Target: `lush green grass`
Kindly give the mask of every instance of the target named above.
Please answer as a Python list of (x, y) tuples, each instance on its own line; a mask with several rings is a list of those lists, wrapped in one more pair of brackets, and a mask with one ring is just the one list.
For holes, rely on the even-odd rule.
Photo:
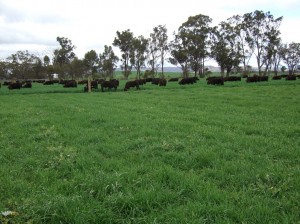
[(139, 91), (134, 89), (123, 93), (124, 81), (118, 91), (83, 93), (83, 86), (76, 89), (65, 89), (58, 85), (50, 86), (34, 85), (32, 89), (25, 89), (9, 91), (5, 86), (0, 89), (1, 108), (0, 113), (0, 211), (14, 211), (18, 213), (14, 216), (0, 216), (2, 221), (10, 220), (16, 223), (229, 223), (299, 223), (300, 217), (300, 103), (300, 80), (289, 82), (284, 80), (248, 84), (244, 82), (227, 83), (223, 86), (209, 86), (202, 80), (195, 85), (180, 86), (176, 83), (170, 83), (165, 87), (146, 85)]

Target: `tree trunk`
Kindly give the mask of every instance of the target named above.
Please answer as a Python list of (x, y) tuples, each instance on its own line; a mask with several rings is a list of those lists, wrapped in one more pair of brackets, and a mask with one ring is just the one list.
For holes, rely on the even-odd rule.
[(221, 71), (221, 77), (224, 77), (225, 69), (225, 67), (223, 66), (220, 67)]
[(90, 94), (91, 90), (91, 77), (89, 75), (88, 80), (88, 91)]
[(226, 77), (229, 77), (231, 71), (231, 67), (227, 67), (226, 72)]

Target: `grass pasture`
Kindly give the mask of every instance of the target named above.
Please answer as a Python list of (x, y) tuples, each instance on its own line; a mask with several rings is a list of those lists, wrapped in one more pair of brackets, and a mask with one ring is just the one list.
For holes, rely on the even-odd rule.
[[(166, 87), (160, 87), (147, 84), (139, 90), (132, 89), (123, 93), (124, 81), (118, 91), (83, 93), (83, 87), (72, 89), (65, 89), (58, 85), (50, 86), (35, 84), (32, 89), (10, 90), (3, 86), (0, 90), (0, 223), (10, 222), (15, 223), (300, 223), (300, 80), (290, 82), (283, 80), (258, 83), (233, 82), (220, 86), (208, 86), (202, 79), (196, 85), (180, 86), (176, 83), (168, 83)], [(16, 212), (8, 215), (1, 214), (6, 211)]]

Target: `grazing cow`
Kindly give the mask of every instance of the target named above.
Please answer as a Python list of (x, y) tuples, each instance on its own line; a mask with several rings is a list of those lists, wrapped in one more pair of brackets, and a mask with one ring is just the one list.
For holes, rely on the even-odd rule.
[(11, 82), (8, 86), (8, 89), (12, 90), (13, 89), (18, 89), (22, 88), (22, 83), (21, 83), (18, 81), (14, 83)]
[(211, 78), (207, 80), (207, 84), (216, 85), (224, 85), (224, 79), (221, 77), (213, 77), (215, 78)]
[(259, 82), (266, 81), (268, 81), (268, 76), (259, 76)]
[(254, 82), (259, 82), (259, 77), (256, 75), (255, 75), (251, 77), (247, 77), (246, 80), (247, 83)]
[(178, 82), (179, 80), (179, 78), (171, 78), (167, 81), (170, 82)]
[(288, 80), (296, 80), (296, 76), (294, 75), (287, 75), (285, 79)]
[(139, 84), (138, 80), (133, 80), (135, 81), (127, 81), (125, 85), (124, 91), (128, 91), (130, 88), (135, 87), (137, 88), (135, 89), (141, 89), (139, 88)]
[(77, 82), (74, 80), (68, 80), (70, 81), (66, 81), (63, 87), (66, 88), (72, 88), (77, 87)]
[(22, 87), (23, 88), (32, 88), (32, 84), (31, 81), (25, 81), (25, 82)]
[(166, 86), (167, 82), (167, 80), (162, 78), (162, 79), (159, 80), (159, 86)]
[(118, 85), (119, 87), (119, 81), (115, 79), (113, 79), (108, 81), (104, 80), (101, 80), (100, 85), (101, 83), (101, 91), (104, 92), (104, 88), (108, 88), (110, 91), (113, 87), (116, 92)]
[(152, 80), (152, 84), (156, 85), (160, 84), (159, 83), (160, 78), (153, 78)]
[[(94, 80), (92, 81), (91, 82), (91, 89), (98, 89), (98, 80)], [(86, 86), (84, 88), (84, 92), (87, 92), (88, 90), (88, 83), (86, 83)]]
[(281, 76), (282, 78), (286, 78), (288, 76), (286, 74), (282, 74)]
[(182, 85), (189, 84), (193, 84), (197, 82), (198, 78), (196, 77), (187, 77), (189, 78), (184, 78), (179, 81), (179, 84)]
[(153, 80), (153, 78), (146, 78), (145, 81), (148, 82), (152, 82)]
[(259, 82), (268, 81), (268, 76), (259, 76), (255, 74), (255, 75), (251, 77), (247, 77), (246, 83), (247, 81), (247, 83), (252, 82)]
[(142, 85), (146, 84), (146, 80), (144, 79), (137, 79), (136, 81), (140, 84), (138, 85)]
[(167, 83), (166, 79), (162, 78), (153, 78), (152, 80), (152, 84), (162, 86), (166, 86), (166, 82)]
[(224, 82), (231, 81), (241, 81), (241, 77), (235, 76), (227, 76), (229, 77), (224, 77)]
[(88, 82), (88, 80), (82, 80), (77, 83), (79, 84), (87, 84)]
[(118, 88), (119, 84), (119, 80), (115, 79), (110, 79), (110, 81), (116, 85)]
[(272, 80), (281, 80), (282, 77), (278, 75), (274, 75), (276, 76), (273, 76)]
[(43, 85), (53, 85), (55, 83), (51, 80), (47, 80), (49, 81), (44, 81)]

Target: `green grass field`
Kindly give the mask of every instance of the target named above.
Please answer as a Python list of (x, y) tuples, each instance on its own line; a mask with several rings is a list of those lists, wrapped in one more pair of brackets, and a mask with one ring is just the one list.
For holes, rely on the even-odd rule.
[[(64, 89), (61, 85), (47, 86), (35, 83), (32, 89), (9, 90), (4, 86), (0, 89), (0, 223), (188, 223), (300, 223), (300, 80), (288, 82), (284, 80), (259, 83), (231, 82), (221, 86), (210, 86), (202, 79), (195, 85), (181, 86), (176, 83), (168, 83), (166, 87), (154, 86), (148, 83), (139, 90), (123, 91), (124, 81), (120, 84), (118, 91), (83, 93), (83, 86), (73, 89)], [(9, 215), (1, 213), (7, 211), (15, 212)]]

